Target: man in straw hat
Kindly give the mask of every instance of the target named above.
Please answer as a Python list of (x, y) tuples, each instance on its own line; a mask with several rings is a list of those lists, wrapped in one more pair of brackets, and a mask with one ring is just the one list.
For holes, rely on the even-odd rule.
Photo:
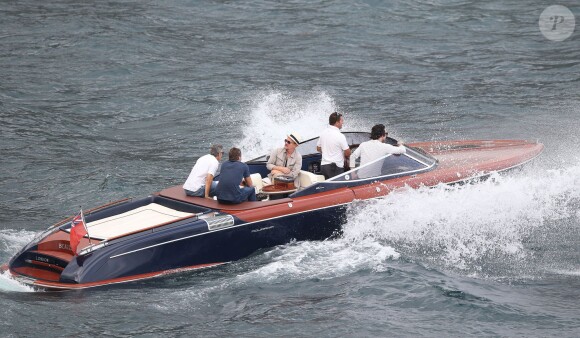
[(302, 137), (296, 132), (293, 132), (287, 136), (284, 141), (285, 142), (284, 147), (277, 148), (271, 151), (267, 164), (267, 169), (271, 171), (268, 176), (273, 183), (273, 178), (280, 175), (291, 176), (295, 181), (295, 186), (298, 187), (298, 178), (302, 165), (302, 156), (296, 149), (302, 141)]

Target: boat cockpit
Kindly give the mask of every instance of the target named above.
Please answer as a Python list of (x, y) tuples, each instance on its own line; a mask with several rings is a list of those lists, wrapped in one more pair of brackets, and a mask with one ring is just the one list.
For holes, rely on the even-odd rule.
[[(350, 187), (403, 176), (416, 174), (422, 172), (431, 170), (436, 167), (437, 160), (420, 149), (406, 146), (406, 153), (401, 155), (389, 154), (361, 167), (350, 164), (351, 170), (326, 180), (320, 173), (321, 153), (316, 150), (318, 136), (301, 143), (297, 149), (302, 155), (302, 168), (299, 179), (300, 183), (299, 189), (288, 197), (298, 197), (318, 192), (331, 190), (343, 187)], [(264, 155), (246, 162), (254, 176), (253, 181), (259, 180), (259, 178), (268, 176), (269, 170), (265, 167), (270, 155)], [(370, 139), (370, 133), (364, 132), (343, 132), (352, 152), (362, 143)], [(395, 139), (387, 138), (386, 142), (393, 145), (398, 144)], [(261, 182), (255, 185), (261, 186)]]
[[(297, 151), (302, 155), (302, 170), (319, 175), (320, 171), (321, 154), (316, 148), (319, 137), (315, 137), (303, 142), (297, 147)], [(248, 164), (251, 173), (259, 173), (263, 177), (268, 175), (269, 171), (266, 167), (266, 164), (269, 158), (269, 153), (246, 162)], [(364, 132), (343, 132), (352, 151), (356, 149), (360, 143), (370, 140), (370, 133)]]

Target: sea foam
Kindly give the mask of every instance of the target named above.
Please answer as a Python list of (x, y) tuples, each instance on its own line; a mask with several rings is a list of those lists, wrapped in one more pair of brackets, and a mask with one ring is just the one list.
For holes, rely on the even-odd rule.
[(494, 175), (487, 181), (461, 186), (439, 185), (433, 188), (402, 189), (380, 199), (356, 203), (351, 206), (347, 223), (344, 230), (344, 237), (353, 239), (370, 238), (387, 243), (408, 256), (427, 262), (457, 270), (472, 273), (496, 274), (498, 269), (507, 269), (527, 264), (534, 259), (534, 245), (546, 246), (557, 245), (550, 240), (554, 224), (564, 224), (560, 220), (568, 219), (570, 226), (578, 226), (577, 208), (580, 201), (580, 165), (557, 170), (529, 170), (513, 175)]
[(240, 144), (244, 161), (269, 153), (271, 149), (284, 146), (284, 140), (289, 132), (297, 132), (306, 140), (318, 136), (322, 130), (328, 126), (328, 116), (335, 111), (339, 111), (345, 115), (345, 121), (343, 131), (366, 131), (371, 129), (358, 117), (342, 110), (332, 97), (327, 92), (316, 92), (299, 95), (292, 95), (277, 91), (259, 93), (253, 97), (247, 107), (243, 108), (247, 123), (243, 129), (243, 136)]

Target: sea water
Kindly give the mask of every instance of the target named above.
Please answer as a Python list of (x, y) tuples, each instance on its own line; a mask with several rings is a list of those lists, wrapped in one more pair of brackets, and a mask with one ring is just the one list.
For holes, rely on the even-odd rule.
[[(318, 136), (333, 111), (345, 113), (345, 131), (368, 131), (376, 122), (386, 124), (390, 136), (406, 142), (455, 139), (518, 138), (541, 141), (546, 146), (543, 154), (523, 169), (469, 185), (397, 190), (385, 198), (356, 202), (349, 206), (341, 238), (316, 242), (294, 242), (257, 252), (248, 258), (215, 268), (111, 287), (69, 292), (39, 292), (0, 273), (0, 336), (347, 336), (578, 336), (580, 331), (580, 157), (578, 151), (580, 120), (580, 51), (577, 32), (562, 42), (548, 40), (537, 27), (541, 12), (551, 4), (539, 1), (522, 3), (455, 1), (260, 2), (256, 1), (152, 2), (113, 1), (96, 3), (18, 1), (4, 3), (0, 12), (0, 262), (6, 262), (43, 229), (78, 211), (127, 197), (143, 196), (184, 181), (196, 159), (206, 153), (212, 143), (241, 147), (244, 161), (282, 145), (287, 132), (299, 132), (305, 139)], [(578, 18), (578, 5), (566, 4)]]

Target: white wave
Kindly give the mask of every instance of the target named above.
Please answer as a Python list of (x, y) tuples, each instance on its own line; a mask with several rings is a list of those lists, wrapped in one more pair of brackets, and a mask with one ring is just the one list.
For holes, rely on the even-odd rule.
[(441, 185), (434, 188), (404, 189), (382, 199), (358, 203), (352, 206), (344, 232), (345, 237), (355, 240), (368, 237), (389, 243), (398, 250), (448, 267), (477, 273), (488, 265), (507, 260), (524, 261), (529, 253), (524, 246), (537, 228), (547, 227), (546, 222), (577, 216), (576, 208), (580, 199), (580, 165), (564, 169), (523, 173), (519, 175), (504, 176), (494, 175), (490, 180), (472, 185), (450, 187)]
[(563, 275), (580, 277), (580, 268), (577, 269), (569, 270), (560, 269), (556, 270), (552, 270), (549, 272), (555, 273), (553, 274)]
[[(342, 111), (332, 97), (324, 92), (311, 93), (306, 95), (292, 95), (279, 92), (268, 92), (259, 95), (253, 99), (244, 116), (249, 116), (244, 120), (243, 137), (239, 145), (242, 151), (244, 161), (260, 156), (277, 147), (282, 147), (284, 139), (288, 133), (297, 132), (306, 140), (318, 136), (323, 129), (327, 127), (329, 115), (335, 111)], [(366, 126), (357, 118), (347, 112), (345, 116), (344, 131), (365, 131), (371, 128)]]
[(23, 284), (12, 278), (10, 276), (8, 272), (0, 273), (0, 292), (32, 292), (36, 291), (33, 288)]
[[(365, 239), (354, 242), (341, 237), (340, 239), (318, 242), (302, 241), (280, 246), (248, 260), (236, 263), (241, 265), (234, 269), (245, 271), (233, 277), (225, 276), (216, 283), (215, 280), (182, 290), (178, 290), (172, 294), (178, 301), (180, 307), (196, 310), (212, 295), (221, 293), (225, 290), (229, 290), (248, 285), (258, 285), (264, 282), (272, 283), (293, 281), (298, 282), (313, 279), (325, 280), (348, 275), (362, 270), (383, 271), (388, 269), (390, 261), (399, 259), (399, 254), (393, 248), (369, 239)], [(162, 311), (171, 310), (173, 305), (164, 306), (157, 306)], [(252, 268), (256, 263), (260, 266)]]
[(273, 148), (283, 146), (283, 141), (288, 133), (296, 131), (305, 139), (314, 137), (317, 130), (324, 128), (324, 119), (337, 108), (333, 99), (324, 93), (304, 98), (293, 98), (278, 92), (261, 95), (255, 99), (249, 113), (248, 121), (252, 121), (243, 130), (244, 137), (241, 143), (244, 161), (261, 155)]
[(31, 231), (23, 230), (4, 229), (0, 231), (0, 251), (2, 255), (6, 254), (10, 255), (14, 254), (33, 239), (36, 233)]
[(295, 242), (275, 248), (262, 254), (234, 264), (240, 264), (235, 270), (243, 272), (235, 276), (223, 276), (217, 280), (212, 280), (198, 283), (193, 287), (170, 292), (170, 296), (175, 302), (159, 305), (152, 305), (157, 311), (172, 312), (176, 308), (194, 311), (204, 311), (203, 307), (216, 295), (223, 294), (232, 294), (232, 290), (241, 289), (245, 290), (248, 285), (260, 285), (266, 282), (270, 284), (313, 280), (325, 280), (348, 275), (362, 270), (385, 271), (389, 266), (389, 261), (398, 259), (399, 255), (394, 249), (373, 240), (362, 240), (354, 242), (341, 238), (341, 239), (318, 242)]
[(268, 281), (272, 282), (292, 280), (297, 281), (315, 278), (320, 279), (326, 279), (338, 277), (350, 274), (354, 272), (367, 269), (377, 271), (382, 271), (386, 269), (386, 261), (399, 258), (399, 254), (391, 247), (372, 240), (360, 240), (355, 242), (345, 239), (338, 239), (329, 241), (317, 242), (301, 242), (279, 247), (266, 253), (264, 257), (268, 259), (268, 263), (259, 268), (238, 276), (238, 281), (242, 282), (253, 281)]
[[(7, 263), (7, 260), (19, 250), (33, 239), (36, 233), (31, 231), (21, 230), (4, 229), (0, 231), (0, 256), (2, 260), (0, 264)], [(20, 283), (12, 278), (9, 273), (5, 272), (0, 274), (0, 291), (34, 292), (33, 288)]]

